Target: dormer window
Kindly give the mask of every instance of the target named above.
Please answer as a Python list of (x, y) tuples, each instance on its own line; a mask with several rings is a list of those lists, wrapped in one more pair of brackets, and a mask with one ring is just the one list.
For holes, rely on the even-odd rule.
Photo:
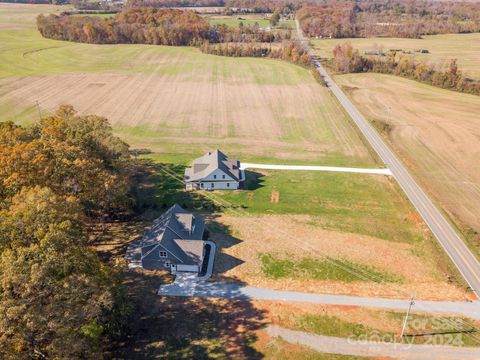
[(160, 258), (166, 258), (167, 256), (167, 252), (165, 251), (159, 251), (159, 254)]

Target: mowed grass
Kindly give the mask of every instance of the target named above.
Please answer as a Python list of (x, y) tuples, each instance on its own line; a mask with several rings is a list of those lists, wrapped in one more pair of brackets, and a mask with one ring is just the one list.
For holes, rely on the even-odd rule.
[(405, 162), (417, 176), (422, 184), (450, 216), (464, 233), (473, 250), (480, 256), (480, 163), (478, 159), (480, 152), (480, 97), (441, 89), (413, 81), (392, 76), (375, 74), (351, 74), (336, 77), (336, 81), (343, 87), (360, 110), (382, 133), (392, 146), (398, 150)]
[(220, 15), (209, 15), (205, 16), (205, 17), (211, 25), (222, 25), (224, 24), (231, 27), (238, 27), (241, 23), (244, 25), (253, 25), (257, 24), (261, 28), (265, 28), (270, 26), (269, 18), (268, 14), (247, 14), (243, 15), (226, 16)]
[[(295, 317), (292, 328), (295, 330), (302, 331), (314, 334), (328, 336), (349, 338), (354, 339), (364, 335), (366, 335), (375, 331), (374, 329), (358, 323), (350, 322), (343, 320), (335, 316), (323, 315), (302, 315)], [(389, 334), (391, 338), (393, 338), (393, 334)]]
[(185, 207), (199, 211), (224, 212), (235, 216), (278, 215), (312, 215), (308, 225), (318, 226), (324, 229), (372, 236), (382, 239), (406, 243), (416, 243), (424, 238), (423, 227), (413, 207), (405, 197), (393, 179), (380, 175), (375, 175), (310, 171), (268, 171), (257, 172), (247, 171), (244, 189), (235, 191), (198, 191), (192, 192), (184, 190), (183, 176), (185, 165), (159, 164), (154, 167), (156, 174), (156, 187), (144, 197), (146, 202), (154, 201), (157, 207), (164, 208), (173, 203), (178, 203)]
[(299, 279), (327, 280), (348, 282), (361, 281), (371, 281), (379, 283), (388, 282), (398, 282), (399, 278), (390, 274), (385, 271), (363, 264), (355, 263), (349, 260), (328, 258), (320, 259), (308, 257), (300, 259), (280, 258), (268, 253), (259, 255), (262, 265), (262, 270), (265, 276), (275, 279), (286, 278)]
[[(232, 27), (237, 27), (241, 24), (246, 25), (253, 25), (257, 24), (261, 28), (266, 28), (271, 26), (269, 19), (272, 14), (243, 14), (239, 15), (234, 15), (230, 16), (222, 15), (203, 15), (208, 21), (211, 25), (226, 25)], [(281, 19), (278, 24), (277, 27), (288, 29), (295, 29), (295, 21), (293, 20)]]
[(477, 328), (479, 322), (465, 318), (450, 316), (452, 317), (415, 313), (409, 315), (404, 339), (400, 337), (402, 327), (406, 312), (398, 312), (349, 307), (323, 306), (305, 306), (301, 309), (293, 304), (269, 306), (269, 310), (274, 324), (290, 329), (319, 335), (348, 338), (355, 340), (366, 339), (379, 342), (391, 342), (411, 344), (439, 345), (452, 346), (479, 346), (480, 340)]
[(405, 198), (394, 181), (377, 175), (331, 173), (327, 172), (292, 171), (269, 171), (262, 174), (247, 172), (246, 190), (238, 191), (223, 191), (215, 192), (215, 196), (220, 196), (225, 203), (244, 209), (245, 213), (256, 214), (306, 214), (315, 216), (314, 224), (326, 229), (369, 235), (388, 240), (407, 242), (414, 242), (421, 237), (416, 224), (412, 219), (413, 209), (409, 202)]
[[(336, 44), (341, 43), (350, 42), (354, 48), (359, 49), (362, 53), (366, 50), (371, 50), (383, 48), (386, 52), (390, 49), (399, 49), (410, 51), (415, 54), (415, 58), (424, 60), (430, 63), (441, 67), (447, 64), (452, 59), (457, 59), (460, 69), (464, 70), (465, 74), (474, 78), (480, 78), (480, 33), (474, 33), (470, 34), (446, 34), (425, 36), (421, 39), (387, 38), (364, 38), (311, 40), (315, 47), (315, 52), (322, 57), (332, 58), (332, 51)], [(422, 54), (414, 53), (414, 49), (425, 49), (429, 50), (429, 54)]]
[(35, 28), (35, 16), (40, 13), (58, 13), (67, 9), (62, 7), (0, 4), (0, 97), (1, 121), (10, 120), (26, 124), (38, 119), (37, 100), (43, 116), (61, 104), (70, 103), (81, 113), (93, 113), (107, 117), (112, 123), (116, 132), (134, 147), (147, 148), (165, 155), (165, 159), (178, 156), (187, 159), (217, 147), (239, 157), (257, 159), (276, 159), (280, 162), (296, 161), (334, 165), (376, 166), (377, 160), (343, 110), (327, 89), (318, 84), (307, 69), (282, 61), (267, 59), (221, 57), (203, 54), (196, 48), (137, 45), (91, 45), (50, 40), (42, 38)]

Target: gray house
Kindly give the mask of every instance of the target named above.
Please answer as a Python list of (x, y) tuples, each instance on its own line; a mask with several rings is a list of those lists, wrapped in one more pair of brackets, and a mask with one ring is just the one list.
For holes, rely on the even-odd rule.
[(216, 189), (231, 190), (238, 189), (240, 185), (245, 179), (244, 170), (240, 169), (240, 160), (229, 158), (218, 149), (212, 152), (209, 152), (203, 156), (194, 160), (191, 167), (186, 168), (184, 178), (187, 190), (201, 189), (212, 190)]
[(197, 217), (175, 204), (153, 222), (153, 225), (150, 230), (146, 232), (142, 239), (132, 242), (127, 250), (126, 258), (129, 263), (129, 268), (138, 267), (154, 270), (157, 269), (166, 269), (171, 271), (171, 273), (184, 272), (193, 272), (198, 273), (201, 271), (205, 253), (205, 241), (203, 240), (205, 227), (203, 220)]

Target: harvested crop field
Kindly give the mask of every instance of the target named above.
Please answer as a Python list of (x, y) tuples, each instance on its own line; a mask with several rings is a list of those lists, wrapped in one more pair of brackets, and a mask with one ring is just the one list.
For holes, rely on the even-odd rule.
[(203, 54), (196, 48), (137, 45), (89, 45), (43, 39), (35, 28), (33, 13), (58, 11), (58, 8), (0, 4), (0, 20), (8, 24), (28, 8), (31, 18), (21, 26), (0, 32), (0, 99), (1, 121), (10, 120), (25, 123), (38, 119), (37, 100), (42, 114), (52, 111), (60, 104), (72, 104), (81, 114), (94, 113), (109, 118), (117, 132), (135, 147), (149, 148), (164, 154), (188, 154), (190, 158), (216, 146), (251, 159), (291, 159), (328, 164), (373, 165), (375, 160), (356, 129), (327, 89), (319, 85), (307, 69), (279, 60), (244, 58), (230, 58)]
[[(286, 81), (282, 84), (258, 84), (253, 73), (248, 68), (243, 75), (224, 76), (225, 65), (223, 59), (213, 59), (209, 71), (194, 73), (189, 72), (176, 75), (78, 74), (7, 79), (3, 84), (3, 100), (19, 104), (25, 103), (33, 104), (38, 100), (43, 110), (56, 108), (60, 104), (69, 103), (82, 113), (95, 113), (109, 118), (116, 129), (135, 142), (143, 142), (139, 138), (144, 137), (159, 143), (167, 142), (219, 144), (229, 143), (252, 146), (257, 153), (272, 149), (298, 152), (292, 145), (300, 145), (312, 152), (342, 152), (347, 156), (368, 159), (369, 154), (350, 124), (343, 118), (340, 109), (327, 92), (319, 93), (320, 86), (313, 82), (290, 84)], [(161, 62), (182, 62), (181, 49), (177, 55)], [(282, 76), (281, 64), (278, 75)], [(144, 132), (139, 137), (135, 132)], [(264, 66), (258, 65), (258, 71)]]
[[(224, 225), (228, 232), (215, 232), (216, 227), (211, 228), (213, 238), (219, 248), (215, 266), (216, 279), (230, 281), (236, 279), (253, 286), (285, 290), (370, 296), (398, 298), (405, 298), (415, 293), (417, 298), (432, 299), (465, 299), (465, 292), (448, 280), (448, 275), (434, 257), (434, 252), (428, 240), (418, 240), (409, 244), (389, 241), (369, 236), (325, 230), (315, 225), (315, 216), (285, 216), (269, 215), (257, 217), (235, 217), (224, 215), (214, 221)], [(345, 260), (354, 263), (367, 265), (377, 270), (373, 274), (367, 271), (356, 273), (358, 281), (315, 280), (309, 277), (307, 272), (302, 276), (273, 279), (266, 276), (262, 267), (261, 255), (266, 253), (300, 262), (304, 258)], [(375, 275), (381, 272), (389, 274), (397, 280), (384, 282)]]
[[(475, 78), (480, 78), (480, 33), (472, 33), (470, 34), (448, 34), (424, 36), (420, 39), (388, 38), (372, 38), (338, 39), (313, 40), (315, 47), (315, 52), (320, 56), (328, 58), (332, 57), (332, 51), (336, 44), (341, 43), (350, 42), (355, 49), (359, 49), (362, 54), (366, 50), (382, 50), (387, 53), (391, 49), (396, 49), (408, 52), (417, 59), (421, 59), (436, 66), (441, 67), (445, 65), (452, 59), (457, 59), (460, 69), (464, 71), (466, 75)], [(429, 54), (421, 54), (414, 51), (421, 49), (429, 50)]]
[(363, 113), (380, 129), (392, 145), (397, 149), (408, 166), (413, 170), (425, 187), (460, 226), (478, 253), (480, 242), (480, 165), (478, 160), (480, 155), (480, 97), (436, 88), (416, 82), (392, 76), (374, 74), (339, 75), (335, 79), (340, 83)]

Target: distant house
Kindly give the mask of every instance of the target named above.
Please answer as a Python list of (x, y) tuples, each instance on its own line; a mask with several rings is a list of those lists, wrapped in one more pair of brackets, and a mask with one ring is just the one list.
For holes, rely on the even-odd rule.
[(142, 239), (132, 242), (127, 250), (126, 258), (129, 263), (129, 267), (139, 267), (153, 270), (164, 269), (169, 270), (173, 273), (182, 272), (191, 272), (198, 273), (201, 271), (203, 262), (205, 255), (205, 241), (203, 240), (205, 227), (204, 221), (195, 216), (178, 205), (176, 203), (152, 223), (154, 224), (149, 231), (145, 233)]
[(245, 179), (244, 171), (240, 169), (240, 162), (236, 159), (229, 158), (219, 150), (212, 151), (214, 152), (209, 152), (203, 156), (194, 160), (191, 167), (187, 168), (185, 171), (184, 180), (186, 185), (186, 189), (190, 190), (197, 189), (204, 189), (208, 190), (221, 189), (225, 190), (238, 189), (240, 185)]

